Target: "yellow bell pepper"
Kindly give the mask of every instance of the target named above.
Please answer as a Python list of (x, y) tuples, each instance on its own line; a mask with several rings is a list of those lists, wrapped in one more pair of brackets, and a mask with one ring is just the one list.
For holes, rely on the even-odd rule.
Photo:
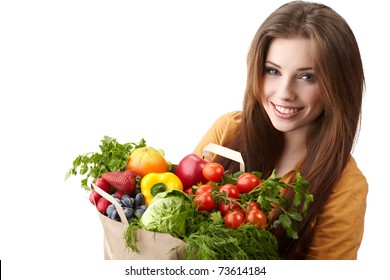
[(169, 172), (165, 172), (161, 173), (149, 173), (144, 176), (141, 180), (140, 185), (142, 194), (143, 194), (145, 199), (144, 204), (149, 205), (156, 194), (161, 192), (175, 190), (183, 190), (183, 185), (181, 181), (178, 176), (173, 173)]

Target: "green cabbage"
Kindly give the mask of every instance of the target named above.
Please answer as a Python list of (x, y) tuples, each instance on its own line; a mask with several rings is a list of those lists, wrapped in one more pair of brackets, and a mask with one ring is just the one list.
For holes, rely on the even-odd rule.
[(196, 219), (197, 215), (197, 211), (189, 197), (185, 193), (175, 190), (158, 193), (153, 199), (140, 219), (140, 223), (143, 228), (150, 231), (168, 233), (175, 237), (182, 238), (188, 236), (190, 227)]

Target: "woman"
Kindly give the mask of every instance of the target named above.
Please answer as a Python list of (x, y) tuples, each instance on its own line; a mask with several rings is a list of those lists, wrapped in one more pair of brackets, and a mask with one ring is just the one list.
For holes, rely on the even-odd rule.
[[(247, 171), (261, 171), (267, 178), (275, 168), (277, 175), (287, 182), (294, 180), (296, 170), (308, 180), (314, 199), (301, 226), (298, 240), (289, 239), (283, 231), (274, 231), (279, 241), (279, 249), (282, 257), (288, 259), (356, 259), (358, 250), (362, 240), (368, 187), (365, 177), (358, 168), (351, 154), (358, 132), (361, 113), (362, 97), (364, 90), (364, 74), (359, 49), (353, 33), (344, 19), (333, 10), (325, 5), (298, 1), (294, 1), (283, 5), (271, 14), (259, 28), (252, 42), (247, 59), (248, 70), (247, 82), (242, 111), (225, 114), (214, 123), (195, 149), (195, 153), (200, 155), (203, 148), (209, 143), (216, 143), (241, 152)], [(227, 170), (237, 171), (239, 167), (236, 163), (224, 158), (214, 156), (211, 160), (222, 163)], [(276, 214), (269, 218), (271, 223), (277, 218)]]

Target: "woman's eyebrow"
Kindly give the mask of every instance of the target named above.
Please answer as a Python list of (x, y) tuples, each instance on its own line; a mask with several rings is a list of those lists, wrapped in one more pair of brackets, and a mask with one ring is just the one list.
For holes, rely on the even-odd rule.
[(271, 61), (265, 61), (265, 64), (269, 63), (267, 64), (272, 64), (274, 66), (278, 68), (281, 68), (281, 66)]
[[(302, 67), (297, 69), (297, 71), (303, 71), (312, 70), (315, 68), (308, 66), (306, 67)], [(281, 69), (282, 67), (276, 63), (275, 63), (271, 61), (265, 61), (265, 64), (270, 64), (276, 67), (277, 68)]]
[(303, 67), (296, 70), (301, 71), (313, 70), (315, 68), (311, 67)]

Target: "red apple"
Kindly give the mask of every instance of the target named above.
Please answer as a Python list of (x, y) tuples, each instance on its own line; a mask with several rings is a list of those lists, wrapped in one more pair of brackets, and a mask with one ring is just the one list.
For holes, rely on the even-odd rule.
[(207, 179), (203, 176), (202, 169), (206, 165), (207, 161), (201, 158), (195, 154), (189, 154), (182, 159), (179, 163), (175, 173), (180, 179), (183, 184), (184, 190), (200, 183), (204, 184), (207, 183)]

